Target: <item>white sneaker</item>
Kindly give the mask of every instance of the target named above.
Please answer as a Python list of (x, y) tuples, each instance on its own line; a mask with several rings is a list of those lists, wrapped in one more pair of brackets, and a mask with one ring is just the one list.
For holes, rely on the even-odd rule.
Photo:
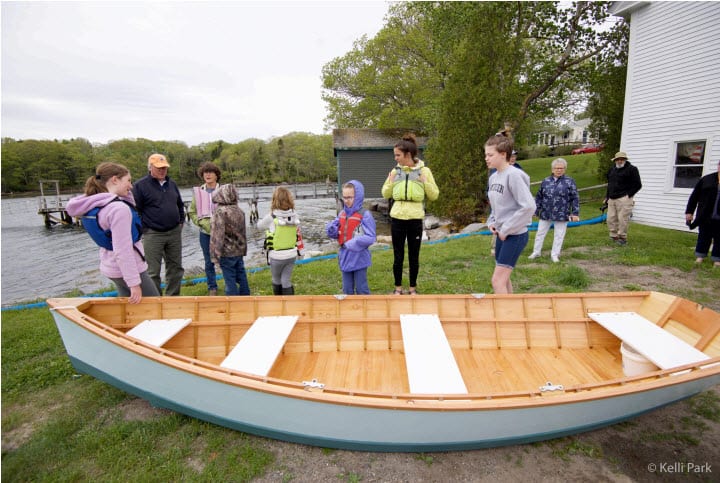
[(538, 258), (541, 256), (539, 253), (533, 253), (527, 257), (531, 260)]
[(560, 261), (559, 257), (553, 255), (552, 257), (551, 255), (552, 262), (555, 263), (559, 263)]

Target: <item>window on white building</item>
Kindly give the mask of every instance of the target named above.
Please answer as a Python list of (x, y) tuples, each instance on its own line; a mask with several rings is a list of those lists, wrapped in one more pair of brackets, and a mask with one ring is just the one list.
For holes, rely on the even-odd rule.
[(685, 141), (676, 143), (674, 170), (674, 182), (673, 186), (676, 188), (693, 188), (702, 175), (706, 141)]

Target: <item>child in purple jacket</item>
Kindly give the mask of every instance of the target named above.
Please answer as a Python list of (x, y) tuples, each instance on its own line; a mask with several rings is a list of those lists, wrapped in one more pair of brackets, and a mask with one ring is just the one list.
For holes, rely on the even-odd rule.
[(344, 294), (370, 294), (367, 278), (367, 269), (371, 264), (371, 256), (369, 248), (376, 240), (376, 226), (372, 214), (367, 210), (363, 210), (364, 194), (364, 186), (359, 181), (351, 180), (344, 184), (342, 190), (344, 208), (335, 219), (326, 226), (327, 235), (333, 239), (337, 239), (339, 245), (338, 258), (340, 269), (342, 273), (342, 289)]

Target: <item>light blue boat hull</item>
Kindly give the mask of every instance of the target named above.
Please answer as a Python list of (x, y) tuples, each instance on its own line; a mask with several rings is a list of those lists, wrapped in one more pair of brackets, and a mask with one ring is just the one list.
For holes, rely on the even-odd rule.
[[(482, 448), (531, 442), (564, 436), (613, 424), (692, 396), (720, 383), (720, 374), (648, 390), (573, 402), (560, 396), (549, 396), (547, 404), (505, 409), (450, 410), (402, 409), (352, 405), (291, 396), (234, 385), (215, 378), (180, 369), (126, 349), (87, 330), (53, 310), (56, 323), (73, 366), (80, 372), (90, 375), (162, 407), (233, 429), (276, 439), (325, 447), (370, 451), (424, 452)], [(445, 401), (451, 409), (453, 401)]]

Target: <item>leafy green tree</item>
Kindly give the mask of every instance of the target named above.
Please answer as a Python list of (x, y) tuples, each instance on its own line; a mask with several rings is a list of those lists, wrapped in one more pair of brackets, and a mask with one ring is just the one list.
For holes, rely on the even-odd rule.
[[(426, 155), (441, 188), (441, 197), (432, 208), (463, 223), (485, 210), (485, 189), (487, 178), (482, 145), (488, 137), (506, 126), (512, 129), (517, 137), (523, 135), (524, 122), (548, 116), (572, 102), (580, 84), (579, 72), (585, 64), (600, 56), (616, 42), (623, 22), (607, 26), (609, 2), (436, 2), (400, 3), (390, 10), (385, 27), (373, 40), (361, 39), (349, 54), (328, 64), (322, 74), (330, 113), (327, 121), (337, 127), (409, 127), (428, 131), (431, 137)], [(408, 50), (404, 41), (410, 39), (418, 52)], [(413, 98), (410, 91), (421, 92), (422, 99)], [(382, 124), (387, 119), (398, 120), (396, 124)]]
[(607, 172), (613, 164), (612, 157), (620, 148), (624, 108), (627, 71), (627, 59), (629, 36), (629, 28), (618, 29), (617, 38), (613, 49), (609, 49), (601, 56), (587, 66), (584, 78), (586, 83), (586, 91), (591, 94), (586, 113), (592, 120), (590, 127), (605, 144), (604, 150), (599, 153), (598, 177), (604, 181)]
[(436, 117), (438, 96), (443, 89), (445, 64), (444, 56), (432, 47), (433, 35), (427, 28), (424, 15), (407, 2), (391, 5), (384, 28), (372, 39), (362, 38), (356, 41), (352, 50), (342, 57), (334, 59), (323, 67), (322, 74), (324, 91), (322, 96), (328, 107), (326, 125), (341, 128), (401, 128), (412, 127), (420, 131), (432, 130)]
[(31, 167), (24, 163), (24, 157), (22, 151), (22, 141), (17, 141), (11, 138), (2, 138), (2, 193), (11, 193), (21, 191), (25, 191), (32, 175)]

